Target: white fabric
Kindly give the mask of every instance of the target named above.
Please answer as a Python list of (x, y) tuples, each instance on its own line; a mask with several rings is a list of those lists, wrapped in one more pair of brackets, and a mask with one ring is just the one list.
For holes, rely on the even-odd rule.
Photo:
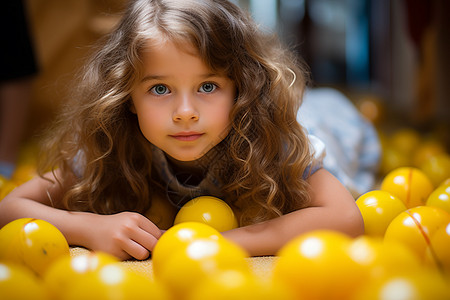
[(372, 124), (365, 120), (347, 97), (337, 90), (330, 88), (318, 88), (307, 90), (304, 96), (304, 101), (297, 115), (297, 121), (306, 128), (309, 134), (321, 140), (324, 145), (313, 142), (311, 143), (319, 154), (326, 155), (323, 163), (325, 168), (335, 176), (356, 196), (361, 194), (373, 188), (381, 152), (378, 136)]

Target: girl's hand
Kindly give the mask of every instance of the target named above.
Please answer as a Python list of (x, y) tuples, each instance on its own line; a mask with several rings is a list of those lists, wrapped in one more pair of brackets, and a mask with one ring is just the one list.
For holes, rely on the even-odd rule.
[(97, 218), (90, 223), (95, 227), (91, 229), (90, 239), (86, 241), (86, 246), (92, 250), (103, 251), (111, 254), (122, 260), (131, 258), (135, 258), (139, 260), (143, 260), (147, 258), (163, 232), (148, 219), (139, 213), (129, 212), (123, 212), (112, 215), (91, 215), (91, 217)]
[[(103, 215), (87, 212), (68, 211), (64, 209), (61, 200), (67, 188), (75, 183), (75, 179), (62, 176), (57, 169), (54, 175), (51, 171), (45, 175), (46, 179), (37, 177), (18, 187), (0, 202), (0, 227), (16, 219), (28, 217), (45, 220), (58, 228), (65, 236), (69, 244), (81, 246), (94, 250), (107, 252), (123, 260), (131, 258), (142, 260), (147, 258), (161, 235), (161, 230), (145, 216), (132, 212), (124, 212), (112, 215)], [(65, 180), (60, 181), (56, 178), (65, 178)]]

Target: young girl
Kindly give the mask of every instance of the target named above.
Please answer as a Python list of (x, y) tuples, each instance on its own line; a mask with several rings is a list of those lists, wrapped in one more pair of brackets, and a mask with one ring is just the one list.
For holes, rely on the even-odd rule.
[(344, 186), (322, 166), (323, 151), (316, 151), (307, 135), (296, 119), (306, 81), (306, 72), (290, 53), (284, 50), (275, 39), (262, 34), (248, 16), (227, 0), (136, 0), (131, 2), (122, 20), (89, 62), (70, 102), (52, 131), (45, 147), (42, 169), (51, 171), (20, 186), (0, 203), (0, 226), (20, 217), (31, 217), (47, 220), (60, 229), (70, 244), (108, 252), (122, 259), (146, 259), (164, 230), (171, 226), (177, 210), (191, 198), (201, 195), (212, 195), (222, 198), (234, 209), (240, 220), (240, 227), (222, 234), (240, 244), (253, 256), (274, 254), (293, 237), (313, 229), (335, 229), (355, 237), (363, 232), (363, 220), (353, 198)]

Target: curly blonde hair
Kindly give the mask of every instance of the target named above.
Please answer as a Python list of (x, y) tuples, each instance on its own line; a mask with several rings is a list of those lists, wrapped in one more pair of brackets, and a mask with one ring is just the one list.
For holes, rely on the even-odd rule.
[[(238, 95), (231, 113), (231, 130), (225, 141), (226, 170), (224, 174), (226, 201), (236, 209), (243, 225), (269, 219), (306, 206), (309, 200), (307, 191), (308, 187), (303, 175), (312, 159), (306, 134), (296, 119), (307, 77), (306, 69), (291, 52), (287, 51), (274, 36), (264, 34), (245, 12), (227, 0), (136, 0), (131, 2), (116, 29), (105, 38), (85, 67), (75, 92), (53, 129), (44, 149), (47, 159), (43, 161), (43, 169), (58, 168), (65, 174), (71, 174), (77, 178), (76, 184), (70, 187), (63, 197), (64, 208), (107, 214), (128, 210), (144, 213), (151, 205), (151, 198), (157, 187), (151, 172), (152, 158), (151, 145), (140, 132), (136, 116), (130, 112), (131, 93), (142, 72), (140, 54), (147, 43), (165, 38), (181, 45), (187, 41), (197, 49), (200, 56), (211, 69), (225, 72), (235, 83)], [(77, 167), (80, 163), (84, 169), (77, 175)]]

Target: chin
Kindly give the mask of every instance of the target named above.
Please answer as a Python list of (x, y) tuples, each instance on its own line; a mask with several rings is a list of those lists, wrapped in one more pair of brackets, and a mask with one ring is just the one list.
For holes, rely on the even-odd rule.
[(199, 159), (204, 156), (204, 154), (192, 155), (170, 155), (169, 153), (169, 156), (175, 160), (182, 162), (190, 162), (195, 161)]

